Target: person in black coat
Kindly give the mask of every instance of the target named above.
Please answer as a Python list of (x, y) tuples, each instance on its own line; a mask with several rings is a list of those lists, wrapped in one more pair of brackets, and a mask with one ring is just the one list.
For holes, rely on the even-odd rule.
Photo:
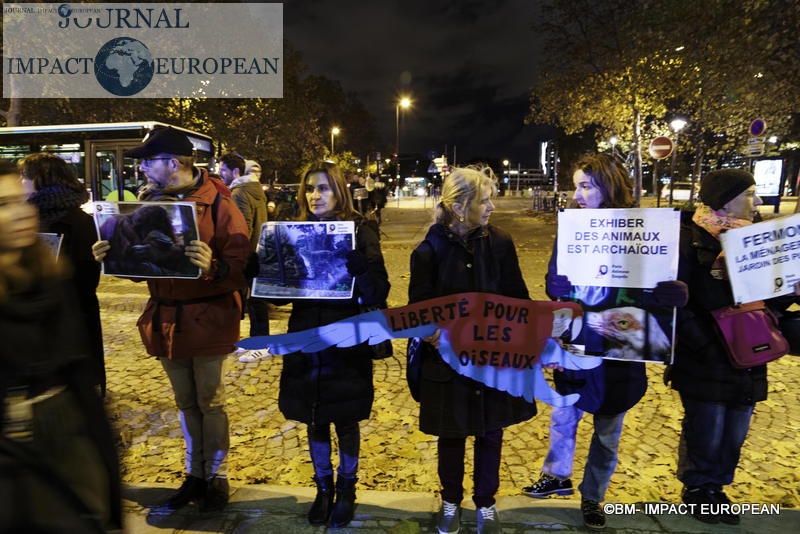
[[(474, 456), (474, 502), (477, 509), (478, 532), (499, 532), (500, 522), (495, 503), (495, 495), (499, 486), (499, 472), (504, 428), (529, 419), (536, 414), (536, 405), (458, 374), (443, 361), (437, 350), (439, 331), (424, 341), (420, 386), (420, 431), (438, 436), (438, 471), (442, 489), (442, 506), (437, 519), (439, 532), (457, 532), (460, 523), (466, 438), (475, 435)], [(525, 299), (530, 297), (521, 273), (514, 243), (507, 232), (488, 223), (494, 207), (491, 198), (496, 191), (496, 182), (489, 168), (455, 168), (444, 181), (442, 197), (436, 208), (435, 223), (431, 226), (425, 239), (412, 253), (409, 303), (458, 293), (478, 291)]]
[[(346, 348), (332, 347), (315, 353), (295, 353), (284, 356), (280, 382), (279, 407), (286, 418), (307, 423), (310, 452), (317, 486), (317, 496), (308, 514), (308, 520), (313, 525), (346, 526), (353, 518), (360, 443), (359, 421), (369, 418), (374, 397), (373, 380), (372, 348), (366, 343)], [(361, 313), (362, 306), (379, 306), (386, 301), (390, 287), (376, 229), (354, 212), (352, 200), (339, 167), (331, 162), (321, 162), (311, 167), (301, 183), (298, 196), (301, 221), (351, 220), (356, 222), (356, 249), (347, 254), (347, 272), (356, 279), (352, 299), (334, 300), (301, 299), (293, 301), (288, 327), (288, 332), (296, 332), (329, 324)], [(334, 503), (330, 424), (335, 426), (339, 448), (339, 460)]]
[(100, 265), (94, 260), (91, 249), (92, 245), (98, 238), (92, 217), (80, 208), (90, 199), (85, 185), (80, 183), (65, 161), (52, 153), (37, 153), (26, 156), (18, 164), (25, 185), (33, 189), (28, 200), (38, 208), (41, 232), (59, 234), (62, 238), (60, 257), (68, 263), (72, 281), (79, 303), (81, 315), (88, 331), (93, 364), (92, 379), (100, 388), (101, 396), (105, 395), (106, 379), (100, 309), (96, 292), (100, 276)]
[(674, 389), (679, 392), (684, 409), (678, 455), (677, 477), (683, 483), (682, 500), (688, 504), (696, 504), (694, 517), (704, 522), (739, 524), (739, 515), (717, 505), (731, 503), (722, 488), (732, 482), (749, 426), (755, 403), (767, 399), (767, 378), (766, 365), (736, 370), (731, 364), (713, 323), (710, 311), (733, 305), (734, 300), (724, 264), (720, 235), (725, 230), (751, 224), (758, 215), (757, 208), (762, 202), (755, 192), (755, 180), (750, 173), (736, 168), (710, 171), (702, 179), (700, 193), (701, 202), (694, 213), (688, 213), (681, 228), (679, 278), (688, 284), (690, 295), (688, 306), (678, 311), (676, 358), (668, 376)]
[(0, 532), (96, 532), (121, 528), (120, 475), (113, 434), (99, 397), (87, 369), (92, 362), (81, 317), (71, 283), (64, 279), (63, 265), (56, 262), (51, 250), (36, 238), (39, 225), (36, 208), (26, 202), (16, 167), (8, 162), (0, 162), (0, 281), (0, 398), (0, 491), (4, 499), (0, 512)]

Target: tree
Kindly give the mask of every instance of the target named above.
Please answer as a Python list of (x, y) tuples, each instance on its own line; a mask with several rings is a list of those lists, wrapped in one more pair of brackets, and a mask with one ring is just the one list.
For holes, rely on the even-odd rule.
[(570, 135), (594, 126), (599, 138), (607, 139), (612, 133), (629, 142), (635, 156), (635, 194), (641, 190), (641, 143), (643, 126), (649, 125), (654, 133), (669, 134), (667, 122), (673, 112), (688, 115), (687, 146), (695, 151), (695, 176), (708, 150), (719, 153), (732, 147), (741, 147), (750, 120), (760, 116), (775, 125), (775, 133), (786, 131), (790, 114), (798, 109), (798, 48), (795, 36), (799, 9), (787, 0), (758, 1), (696, 0), (674, 0), (667, 8), (652, 0), (609, 0), (601, 3), (588, 0), (551, 0), (545, 3), (535, 27), (548, 45), (537, 68), (539, 81), (533, 91), (531, 110), (526, 121), (556, 125)]

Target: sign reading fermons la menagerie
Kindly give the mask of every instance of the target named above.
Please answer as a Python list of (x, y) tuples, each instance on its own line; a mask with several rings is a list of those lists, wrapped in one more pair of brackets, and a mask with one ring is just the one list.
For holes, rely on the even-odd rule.
[(652, 288), (659, 282), (677, 278), (680, 214), (678, 210), (659, 208), (620, 208), (616, 209), (569, 209), (560, 212), (558, 217), (557, 268), (559, 274), (567, 276), (573, 285), (582, 286), (641, 288)]
[(739, 303), (746, 303), (793, 293), (795, 284), (800, 282), (800, 214), (777, 218), (744, 227), (729, 230), (721, 235), (721, 241), (725, 255), (725, 262), (735, 301)]

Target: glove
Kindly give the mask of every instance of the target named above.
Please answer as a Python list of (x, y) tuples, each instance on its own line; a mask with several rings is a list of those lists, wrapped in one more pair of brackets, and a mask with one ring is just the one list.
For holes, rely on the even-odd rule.
[(552, 298), (569, 298), (572, 290), (572, 286), (567, 276), (549, 273), (546, 278), (546, 293)]
[(642, 295), (642, 304), (646, 307), (671, 307), (673, 306), (682, 307), (687, 304), (689, 294), (688, 287), (683, 281), (663, 281), (658, 283), (654, 289), (644, 291)]
[(346, 258), (346, 267), (349, 274), (355, 277), (366, 274), (368, 267), (368, 260), (364, 254), (356, 250), (352, 250), (347, 253)]

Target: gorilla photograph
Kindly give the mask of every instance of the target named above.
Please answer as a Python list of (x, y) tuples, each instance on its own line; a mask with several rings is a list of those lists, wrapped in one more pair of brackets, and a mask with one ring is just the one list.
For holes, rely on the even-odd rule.
[(94, 217), (100, 239), (109, 241), (111, 247), (102, 264), (103, 274), (126, 277), (159, 278), (198, 278), (200, 274), (199, 268), (191, 263), (184, 250), (189, 242), (198, 238), (198, 231), (195, 216), (195, 204), (190, 202), (97, 202)]

